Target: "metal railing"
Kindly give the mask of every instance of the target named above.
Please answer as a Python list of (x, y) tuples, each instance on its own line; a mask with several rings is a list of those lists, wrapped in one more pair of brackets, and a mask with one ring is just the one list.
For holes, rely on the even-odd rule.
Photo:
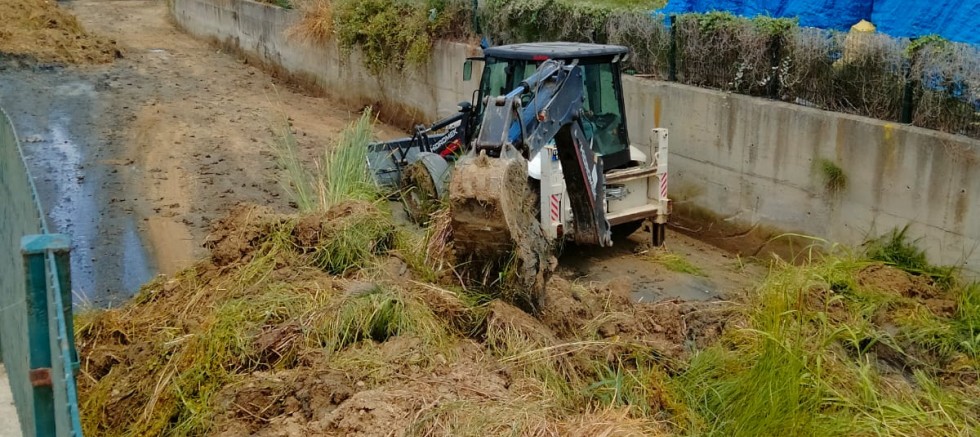
[(70, 245), (67, 236), (49, 233), (15, 130), (7, 114), (0, 107), (0, 200), (0, 263), (0, 359), (6, 368), (23, 435), (27, 437), (82, 436), (74, 374), (79, 365), (74, 340), (69, 262)]

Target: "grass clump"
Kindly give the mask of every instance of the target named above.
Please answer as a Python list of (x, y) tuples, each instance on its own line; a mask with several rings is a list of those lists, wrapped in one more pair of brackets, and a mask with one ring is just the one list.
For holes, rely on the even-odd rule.
[(705, 276), (704, 270), (690, 262), (687, 258), (680, 254), (668, 252), (669, 251), (659, 251), (650, 257), (655, 262), (661, 265), (670, 271), (697, 276)]
[(281, 181), (282, 187), (293, 200), (301, 212), (324, 211), (343, 202), (352, 201), (374, 201), (381, 197), (377, 185), (373, 180), (366, 165), (368, 149), (368, 145), (371, 139), (373, 118), (370, 108), (345, 129), (334, 144), (325, 148), (323, 154), (309, 166), (305, 164), (296, 139), (285, 122), (280, 139), (274, 147), (279, 164), (286, 172)]
[(824, 180), (825, 189), (829, 192), (834, 194), (839, 193), (845, 190), (847, 186), (848, 179), (842, 168), (832, 161), (827, 159), (821, 159), (819, 162), (819, 166), (820, 172)]
[(446, 328), (426, 305), (417, 298), (401, 293), (396, 293), (379, 286), (375, 286), (347, 298), (341, 304), (336, 318), (332, 320), (324, 320), (324, 344), (331, 349), (336, 351), (356, 343), (367, 340), (382, 343), (393, 337), (401, 335), (413, 335), (435, 343), (446, 343), (448, 334)]
[(955, 280), (956, 268), (951, 266), (936, 266), (929, 263), (924, 250), (918, 248), (908, 235), (909, 225), (899, 229), (894, 229), (881, 237), (871, 240), (865, 244), (868, 258), (888, 264), (910, 273), (927, 277), (934, 281), (943, 288), (950, 288)]

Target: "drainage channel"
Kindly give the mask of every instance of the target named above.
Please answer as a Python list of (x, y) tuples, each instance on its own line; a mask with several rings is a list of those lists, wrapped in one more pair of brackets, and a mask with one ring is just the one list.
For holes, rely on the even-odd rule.
[(43, 71), (5, 71), (0, 86), (0, 103), (9, 113), (21, 138), (28, 166), (35, 180), (42, 206), (52, 231), (69, 235), (72, 240), (71, 271), (76, 304), (84, 303), (102, 307), (116, 305), (134, 294), (140, 286), (155, 274), (155, 267), (141, 238), (134, 204), (140, 200), (133, 194), (139, 190), (126, 182), (126, 174), (136, 170), (118, 160), (112, 143), (107, 138), (118, 123), (105, 110), (110, 103), (101, 100), (96, 81), (71, 73)]

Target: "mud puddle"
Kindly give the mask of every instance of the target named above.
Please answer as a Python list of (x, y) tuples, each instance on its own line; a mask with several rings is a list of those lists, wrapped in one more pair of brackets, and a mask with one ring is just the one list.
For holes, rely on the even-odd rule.
[[(559, 260), (559, 274), (566, 278), (582, 283), (600, 283), (625, 279), (630, 285), (631, 297), (637, 302), (653, 302), (671, 299), (687, 301), (705, 301), (727, 299), (751, 286), (753, 278), (757, 278), (762, 272), (762, 268), (679, 233), (668, 230), (667, 241), (663, 251), (649, 247), (650, 233), (643, 231), (638, 231), (625, 240), (615, 242), (614, 247), (602, 248), (568, 246), (562, 253)], [(675, 271), (665, 263), (658, 261), (657, 254), (668, 253), (676, 258), (681, 259), (697, 272)]]
[(105, 153), (109, 153), (106, 133), (99, 126), (113, 125), (112, 115), (107, 113), (99, 92), (100, 84), (74, 74), (52, 70), (36, 69), (32, 71), (3, 71), (0, 86), (0, 103), (9, 113), (21, 137), (27, 160), (51, 231), (69, 235), (72, 239), (71, 272), (76, 301), (106, 306), (121, 302), (155, 274), (156, 269), (140, 235), (136, 216), (130, 213), (138, 200), (130, 195), (122, 178), (127, 169), (104, 164)]

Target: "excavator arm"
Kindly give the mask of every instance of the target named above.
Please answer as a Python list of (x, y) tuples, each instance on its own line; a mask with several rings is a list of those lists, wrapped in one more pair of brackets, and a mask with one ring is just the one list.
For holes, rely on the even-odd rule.
[(528, 160), (553, 141), (562, 167), (574, 219), (571, 233), (577, 242), (607, 246), (612, 244), (603, 205), (604, 181), (601, 158), (593, 152), (591, 141), (583, 133), (580, 121), (584, 91), (582, 72), (576, 63), (547, 60), (514, 90), (505, 95), (486, 97), (479, 133), (467, 153), (456, 164), (449, 190), (456, 256), (467, 258), (464, 262), (486, 266), (499, 266), (502, 258), (518, 260), (518, 275), (526, 287), (542, 290), (552, 267), (550, 242), (544, 237), (536, 208), (538, 202), (536, 191), (527, 176)]

